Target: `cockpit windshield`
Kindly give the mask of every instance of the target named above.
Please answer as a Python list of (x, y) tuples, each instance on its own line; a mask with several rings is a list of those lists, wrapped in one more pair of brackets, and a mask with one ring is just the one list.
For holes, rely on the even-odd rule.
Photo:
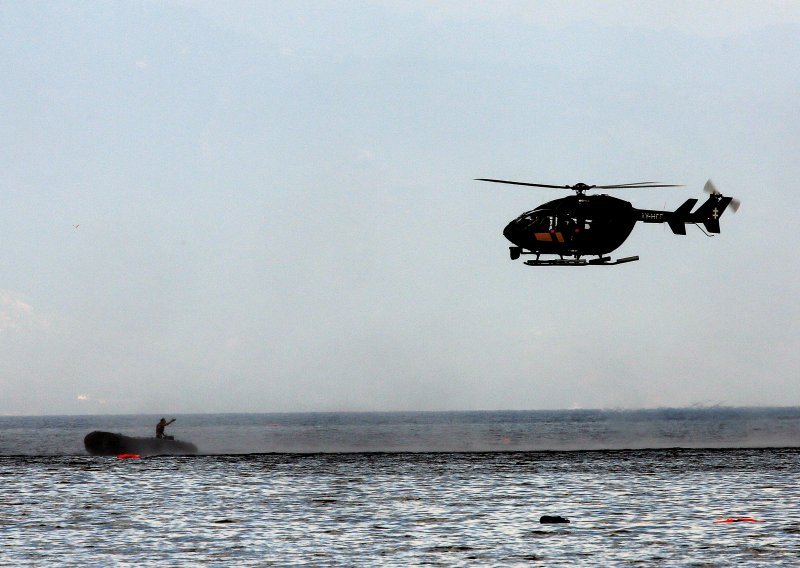
[(519, 218), (519, 222), (522, 228), (532, 228), (539, 227), (548, 222), (547, 218), (538, 213), (531, 212), (524, 215)]

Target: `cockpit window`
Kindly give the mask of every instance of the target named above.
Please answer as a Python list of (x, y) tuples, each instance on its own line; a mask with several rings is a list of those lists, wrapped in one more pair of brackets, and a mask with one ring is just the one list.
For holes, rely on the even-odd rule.
[(529, 227), (541, 225), (543, 221), (541, 217), (537, 214), (528, 214), (523, 216), (521, 220), (525, 227)]

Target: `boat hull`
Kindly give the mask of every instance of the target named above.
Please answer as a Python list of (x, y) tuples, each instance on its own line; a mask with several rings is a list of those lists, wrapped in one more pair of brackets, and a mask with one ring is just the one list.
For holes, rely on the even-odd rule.
[(94, 431), (84, 437), (84, 445), (88, 454), (102, 456), (114, 456), (122, 454), (136, 454), (144, 456), (153, 455), (192, 455), (198, 452), (197, 447), (191, 443), (177, 440), (152, 438), (130, 437), (115, 433)]

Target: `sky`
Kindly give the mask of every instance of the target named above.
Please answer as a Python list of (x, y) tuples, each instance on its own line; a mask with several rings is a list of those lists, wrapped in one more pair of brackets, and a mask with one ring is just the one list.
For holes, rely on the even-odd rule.
[[(264, 2), (0, 2), (0, 415), (615, 408), (800, 405), (800, 312), (798, 298), (798, 181), (800, 174), (800, 4), (789, 1), (538, 2), (294, 1)], [(648, 209), (674, 209), (690, 197), (702, 199), (706, 179), (743, 203), (737, 214), (724, 214), (721, 235), (710, 238), (692, 227), (681, 237), (664, 226), (639, 224), (614, 257), (639, 255), (641, 261), (612, 267), (529, 267), (510, 259), (502, 230), (511, 218), (563, 194), (555, 190), (481, 183), (479, 176), (551, 184), (611, 184), (653, 180), (685, 187), (619, 191), (614, 195)]]

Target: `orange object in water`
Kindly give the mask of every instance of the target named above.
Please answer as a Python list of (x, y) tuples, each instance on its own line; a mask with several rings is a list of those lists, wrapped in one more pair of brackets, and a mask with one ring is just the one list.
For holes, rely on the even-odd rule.
[(141, 456), (138, 454), (128, 453), (125, 453), (115, 456), (119, 459), (139, 459)]
[(766, 521), (756, 519), (751, 517), (730, 517), (728, 518), (715, 520), (714, 523), (723, 523), (744, 522), (764, 522)]

